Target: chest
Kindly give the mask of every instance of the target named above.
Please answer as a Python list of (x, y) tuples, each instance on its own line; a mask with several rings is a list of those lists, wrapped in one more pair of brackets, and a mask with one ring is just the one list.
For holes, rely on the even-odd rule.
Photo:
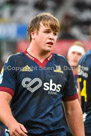
[(67, 81), (67, 76), (64, 71), (64, 67), (58, 64), (55, 64), (49, 63), (43, 68), (42, 68), (35, 63), (31, 64), (33, 65), (29, 64), (25, 64), (17, 73), (17, 81), (20, 86), (21, 84), (21, 87), (25, 88), (31, 92), (33, 92), (37, 90), (38, 89), (44, 90), (47, 91), (49, 90), (53, 92), (58, 92), (62, 91)]

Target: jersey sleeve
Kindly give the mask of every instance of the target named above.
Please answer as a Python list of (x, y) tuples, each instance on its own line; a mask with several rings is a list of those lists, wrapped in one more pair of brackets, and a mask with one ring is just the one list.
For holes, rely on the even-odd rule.
[(74, 78), (72, 70), (69, 64), (68, 63), (67, 61), (66, 70), (65, 68), (65, 72), (67, 79), (64, 87), (64, 91), (63, 94), (64, 92), (63, 100), (66, 101), (70, 101), (78, 98), (78, 95), (77, 90), (75, 86)]
[(14, 93), (16, 86), (16, 80), (15, 76), (16, 72), (15, 64), (11, 56), (5, 63), (2, 69), (0, 76), (0, 91), (2, 91), (7, 92), (13, 96), (14, 94)]

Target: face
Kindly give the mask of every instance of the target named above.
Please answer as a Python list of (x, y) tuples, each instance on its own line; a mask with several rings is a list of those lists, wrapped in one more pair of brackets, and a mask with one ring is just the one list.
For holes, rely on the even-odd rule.
[(55, 45), (58, 33), (53, 32), (49, 26), (44, 26), (41, 22), (40, 27), (40, 28), (38, 32), (33, 32), (32, 37), (33, 40), (35, 45), (36, 45), (36, 49), (38, 50), (51, 52), (53, 49), (54, 45)]
[(75, 67), (79, 64), (78, 63), (82, 56), (82, 54), (78, 52), (71, 52), (73, 53), (69, 54), (68, 59), (69, 64), (73, 67)]

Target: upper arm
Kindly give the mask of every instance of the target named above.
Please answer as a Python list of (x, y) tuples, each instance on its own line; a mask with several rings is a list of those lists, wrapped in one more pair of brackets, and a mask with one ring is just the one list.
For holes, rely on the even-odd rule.
[(0, 102), (6, 101), (6, 102), (10, 103), (10, 100), (11, 102), (12, 97), (9, 93), (2, 91), (0, 91)]
[(80, 105), (78, 99), (74, 99), (76, 100), (68, 101), (64, 101), (63, 104), (64, 102), (65, 111), (67, 112), (71, 112), (72, 111), (73, 113), (74, 110), (78, 110)]
[(14, 64), (14, 60), (11, 58), (9, 58), (5, 63), (2, 69), (0, 76), (0, 90), (2, 93), (1, 92), (2, 96), (4, 91), (5, 92), (10, 93), (13, 97), (16, 86), (16, 81), (17, 83), (16, 78), (16, 72), (14, 68), (13, 70), (13, 67), (16, 68)]

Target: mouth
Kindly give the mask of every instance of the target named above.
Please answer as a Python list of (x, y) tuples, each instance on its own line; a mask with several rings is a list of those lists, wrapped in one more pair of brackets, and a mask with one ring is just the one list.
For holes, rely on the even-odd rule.
[(47, 44), (52, 45), (53, 45), (53, 42), (47, 42)]
[(74, 59), (73, 61), (74, 63), (78, 63), (78, 61)]

